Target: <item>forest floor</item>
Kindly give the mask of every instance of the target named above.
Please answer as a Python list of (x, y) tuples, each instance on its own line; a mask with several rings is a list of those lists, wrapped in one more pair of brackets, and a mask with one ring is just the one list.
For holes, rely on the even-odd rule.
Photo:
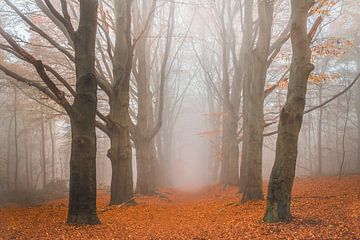
[(244, 204), (231, 204), (239, 201), (242, 195), (237, 193), (237, 188), (231, 187), (225, 190), (220, 185), (207, 187), (196, 193), (188, 193), (165, 189), (161, 191), (168, 199), (157, 196), (151, 197), (137, 197), (137, 206), (127, 207), (108, 207), (109, 198), (108, 194), (99, 194), (98, 201), (98, 210), (102, 225), (76, 227), (65, 224), (67, 208), (67, 199), (58, 200), (39, 206), (26, 208), (12, 207), (0, 209), (0, 239), (154, 239), (191, 239), (195, 240), (212, 239), (360, 239), (360, 175), (344, 176), (340, 182), (337, 177), (306, 178), (297, 178), (294, 187), (292, 206), (294, 220), (290, 223), (265, 224), (262, 220), (265, 202), (261, 201)]

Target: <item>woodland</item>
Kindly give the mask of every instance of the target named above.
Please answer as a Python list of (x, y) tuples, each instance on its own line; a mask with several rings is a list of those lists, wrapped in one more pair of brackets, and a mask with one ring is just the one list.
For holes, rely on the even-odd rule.
[(352, 0), (0, 0), (0, 239), (333, 239), (360, 239), (360, 1)]

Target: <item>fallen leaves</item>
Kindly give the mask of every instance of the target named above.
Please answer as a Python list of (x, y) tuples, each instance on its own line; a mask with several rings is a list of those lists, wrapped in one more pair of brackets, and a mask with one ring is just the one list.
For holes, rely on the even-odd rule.
[(27, 239), (31, 238), (40, 239), (192, 239), (325, 239), (360, 239), (360, 176), (347, 176), (340, 181), (335, 177), (309, 178), (297, 178), (295, 182), (292, 205), (293, 221), (288, 224), (281, 223), (273, 224), (267, 224), (262, 222), (264, 211), (264, 201), (252, 202), (245, 204), (233, 204), (241, 200), (241, 195), (237, 193), (237, 188), (231, 187), (225, 189), (220, 185), (208, 187), (197, 193), (189, 193), (170, 190), (161, 190), (162, 194), (167, 196), (171, 201), (165, 199), (158, 196), (136, 198), (138, 205), (131, 207), (124, 206), (107, 208), (109, 197), (104, 194), (100, 194), (98, 202), (98, 210), (106, 210), (98, 213), (103, 224), (95, 226), (85, 226), (77, 227), (64, 224), (67, 210), (66, 206), (67, 200), (52, 201), (45, 205), (36, 207), (24, 208), (13, 207), (0, 210), (0, 239)]

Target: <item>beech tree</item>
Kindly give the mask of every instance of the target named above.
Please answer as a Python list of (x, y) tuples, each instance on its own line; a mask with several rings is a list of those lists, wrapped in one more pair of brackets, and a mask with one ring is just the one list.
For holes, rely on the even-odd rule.
[[(97, 0), (92, 0), (88, 1), (80, 1), (80, 19), (78, 29), (75, 31), (71, 23), (67, 10), (66, 1), (62, 1), (63, 11), (63, 15), (60, 14), (49, 1), (44, 1), (55, 17), (63, 23), (69, 35), (74, 43), (75, 54), (76, 82), (76, 92), (73, 104), (70, 104), (65, 95), (50, 78), (47, 72), (50, 69), (41, 61), (30, 54), (17, 43), (4, 29), (0, 27), (0, 34), (8, 43), (11, 47), (11, 51), (21, 59), (33, 65), (42, 81), (45, 83), (48, 89), (44, 89), (41, 85), (37, 85), (38, 89), (42, 89), (49, 96), (63, 107), (70, 119), (72, 135), (70, 166), (70, 179), (69, 200), (68, 217), (67, 222), (71, 224), (98, 224), (99, 220), (96, 213), (96, 145), (95, 122), (97, 99), (97, 85), (95, 67), (95, 44), (97, 24), (97, 8), (98, 4)], [(18, 75), (2, 65), (1, 69), (8, 75), (20, 81), (31, 84), (31, 81)]]
[(272, 28), (274, 1), (258, 1), (259, 29), (259, 36), (254, 49), (249, 57), (252, 64), (246, 66), (251, 68), (250, 72), (251, 76), (246, 76), (252, 78), (248, 88), (249, 92), (248, 106), (247, 110), (249, 110), (247, 122), (244, 128), (248, 128), (248, 134), (246, 139), (245, 139), (247, 146), (245, 159), (247, 159), (246, 168), (246, 177), (247, 175), (242, 201), (245, 202), (249, 200), (259, 200), (263, 199), (262, 188), (262, 153), (263, 141), (264, 119), (263, 114), (264, 98), (265, 96), (264, 91), (267, 73), (267, 61), (270, 49), (270, 44)]
[(291, 201), (291, 194), (295, 173), (297, 154), (297, 150), (298, 138), (302, 123), (304, 113), (306, 92), (307, 88), (307, 82), (310, 74), (314, 67), (310, 62), (311, 54), (309, 37), (307, 31), (307, 25), (308, 13), (314, 2), (313, 0), (292, 0), (291, 3), (292, 14), (291, 19), (291, 39), (293, 54), (290, 70), (290, 75), (286, 102), (280, 113), (280, 119), (278, 127), (278, 136), (276, 146), (276, 151), (275, 162), (271, 173), (266, 204), (266, 212), (263, 220), (267, 222), (288, 221), (291, 219), (290, 205)]

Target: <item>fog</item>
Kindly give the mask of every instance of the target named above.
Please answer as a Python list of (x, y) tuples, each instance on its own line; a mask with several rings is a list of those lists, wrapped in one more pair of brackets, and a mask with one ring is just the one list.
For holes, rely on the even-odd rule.
[[(130, 77), (129, 124), (138, 130), (131, 131), (133, 187), (135, 193), (142, 194), (137, 185), (138, 179), (143, 178), (146, 183), (151, 178), (153, 191), (165, 188), (173, 188), (185, 191), (197, 191), (206, 186), (215, 184), (234, 185), (224, 175), (235, 172), (239, 181), (244, 139), (244, 116), (253, 110), (252, 106), (245, 113), (244, 102), (245, 60), (259, 47), (259, 17), (256, 0), (252, 11), (250, 49), (244, 46), (244, 33), (246, 26), (244, 1), (238, 0), (159, 1), (133, 0), (132, 9), (131, 42), (135, 44)], [(360, 172), (360, 83), (356, 78), (359, 70), (360, 16), (360, 2), (355, 0), (317, 1), (316, 7), (308, 18), (308, 31), (314, 30), (311, 42), (312, 57), (311, 61), (316, 66), (308, 81), (305, 112), (299, 137), (296, 176), (342, 175)], [(62, 105), (52, 99), (53, 95), (29, 61), (25, 60), (4, 37), (0, 37), (0, 204), (38, 192), (47, 191), (66, 195), (70, 177), (71, 131), (69, 119)], [(40, 10), (39, 1), (25, 0), (0, 1), (0, 27), (12, 37), (16, 43), (37, 59), (41, 60), (57, 73), (47, 69), (51, 79), (65, 95), (69, 102), (73, 104), (74, 96), (62, 80), (75, 90), (75, 65), (66, 54), (74, 55), (73, 45), (61, 28), (48, 17), (53, 15)], [(268, 62), (262, 96), (250, 96), (247, 101), (255, 106), (253, 99), (263, 99), (261, 120), (264, 128), (260, 169), (263, 181), (269, 179), (274, 162), (280, 109), (285, 105), (292, 54), (290, 35), (287, 25), (290, 17), (290, 1), (276, 0), (274, 6), (267, 57)], [(118, 19), (112, 0), (101, 0), (99, 6), (96, 52), (96, 74), (100, 80), (114, 85), (113, 61), (116, 36), (114, 19)], [(98, 189), (109, 191), (113, 172), (108, 150), (111, 146), (110, 138), (101, 128), (97, 128), (96, 175)], [(101, 116), (107, 117), (111, 112), (109, 95), (100, 83), (98, 89), (97, 122), (107, 124)], [(150, 148), (140, 160), (139, 148), (142, 142), (141, 134), (146, 134), (156, 132), (149, 142)], [(77, 1), (68, 1), (72, 25), (78, 26), (79, 5)], [(44, 31), (49, 38), (45, 37), (24, 20), (25, 18)], [(239, 151), (233, 166), (230, 160), (235, 147)], [(61, 7), (59, 1), (51, 1), (60, 12)], [(229, 161), (228, 170), (224, 171), (224, 161)], [(254, 63), (254, 74), (259, 66)], [(15, 8), (24, 15), (15, 12)], [(138, 164), (145, 164), (144, 169)], [(156, 131), (159, 122), (160, 128)]]

